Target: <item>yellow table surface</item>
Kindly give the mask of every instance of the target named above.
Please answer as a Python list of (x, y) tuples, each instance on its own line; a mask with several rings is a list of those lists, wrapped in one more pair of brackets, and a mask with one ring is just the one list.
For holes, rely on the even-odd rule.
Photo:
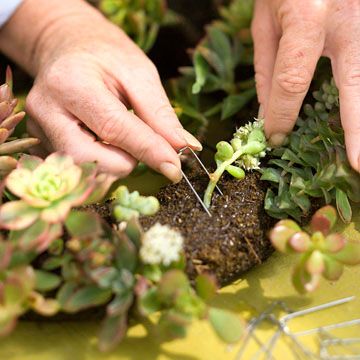
[[(206, 322), (196, 322), (190, 328), (187, 338), (159, 345), (154, 340), (146, 336), (145, 329), (140, 325), (132, 326), (125, 340), (115, 351), (107, 354), (100, 353), (96, 347), (96, 333), (100, 323), (91, 321), (85, 322), (41, 323), (21, 322), (13, 334), (0, 342), (0, 360), (85, 360), (160, 359), (192, 360), (201, 359), (235, 359), (240, 345), (227, 346), (218, 340)], [(290, 276), (293, 257), (275, 254), (267, 262), (244, 275), (243, 279), (221, 290), (220, 294), (215, 300), (216, 305), (241, 313), (248, 318), (270, 305), (273, 301), (284, 300), (290, 308), (297, 310), (353, 295), (357, 298), (348, 304), (301, 318), (290, 323), (291, 330), (307, 329), (337, 322), (360, 318), (360, 266), (347, 268), (341, 280), (335, 283), (323, 281), (320, 288), (312, 295), (298, 296), (290, 282)], [(280, 339), (274, 353), (276, 359), (292, 359), (284, 339)], [(360, 213), (355, 218), (353, 223), (345, 227), (345, 233), (354, 240), (360, 241), (360, 235), (356, 229), (360, 223)], [(257, 333), (261, 339), (268, 339), (274, 332), (274, 326), (264, 326)], [(340, 336), (349, 337), (360, 337), (360, 325), (343, 331)], [(258, 348), (253, 342), (243, 359), (249, 359)], [(316, 337), (306, 337), (303, 341), (309, 346), (317, 346)]]

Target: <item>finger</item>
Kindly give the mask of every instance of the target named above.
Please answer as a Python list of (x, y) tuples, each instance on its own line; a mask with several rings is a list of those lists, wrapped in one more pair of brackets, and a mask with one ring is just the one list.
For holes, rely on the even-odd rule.
[(314, 74), (315, 68), (324, 48), (325, 32), (321, 26), (312, 22), (296, 22), (292, 25), (285, 29), (280, 41), (273, 76), (269, 102), (265, 115), (265, 131), (270, 140), (270, 144), (274, 146), (278, 146), (285, 140), (286, 134), (291, 131), (295, 123)]
[(135, 158), (145, 163), (154, 169), (160, 172), (174, 182), (180, 181), (182, 177), (180, 169), (181, 165), (179, 157), (176, 152), (166, 140), (135, 115), (127, 110), (125, 106), (100, 82), (91, 84), (91, 88), (84, 86), (75, 90), (77, 101), (73, 101), (73, 96), (68, 98), (63, 97), (64, 103), (67, 107), (69, 111), (82, 121), (103, 140), (108, 143), (124, 150)]
[(192, 135), (183, 128), (174, 111), (163, 88), (159, 75), (154, 66), (141, 72), (139, 69), (131, 73), (131, 80), (127, 81), (127, 76), (119, 75), (119, 78), (125, 78), (123, 85), (128, 101), (131, 105), (138, 117), (144, 121), (157, 133), (169, 142), (176, 150), (190, 145), (194, 150), (202, 150), (201, 143)]
[(278, 45), (280, 37), (276, 32), (274, 22), (271, 15), (268, 2), (260, 0), (255, 3), (254, 17), (252, 23), (252, 35), (254, 43), (254, 57), (255, 77), (258, 100), (260, 105), (259, 118), (263, 117), (268, 104), (276, 56), (278, 49)]
[(360, 122), (359, 118), (360, 108), (360, 45), (358, 41), (360, 33), (360, 26), (359, 28), (350, 30), (347, 28), (335, 41), (334, 55), (332, 61), (333, 72), (339, 89), (341, 122), (345, 133), (346, 146), (349, 162), (355, 170), (360, 171)]
[(41, 143), (29, 149), (29, 152), (33, 155), (40, 156), (38, 157), (44, 158), (50, 153), (54, 151), (54, 150), (51, 144), (45, 134), (41, 128), (35, 121), (30, 118), (28, 118), (26, 122), (27, 129), (27, 133), (32, 136), (39, 139)]
[(28, 106), (28, 112), (30, 116), (37, 117), (37, 121), (41, 126), (29, 125), (35, 133), (39, 135), (41, 139), (48, 139), (44, 142), (48, 147), (51, 143), (51, 150), (60, 151), (71, 155), (77, 163), (92, 161), (98, 162), (100, 170), (122, 177), (129, 175), (136, 165), (136, 160), (124, 151), (113, 146), (104, 144), (95, 140), (93, 136), (79, 126), (79, 121), (71, 115), (66, 113), (55, 104), (49, 108), (43, 108), (43, 113), (34, 112), (32, 107)]

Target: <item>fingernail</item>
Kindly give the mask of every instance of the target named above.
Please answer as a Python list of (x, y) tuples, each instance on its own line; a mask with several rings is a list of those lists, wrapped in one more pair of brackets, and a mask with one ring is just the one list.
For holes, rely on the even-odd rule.
[(273, 135), (272, 135), (269, 140), (269, 145), (272, 147), (277, 147), (282, 146), (286, 139), (286, 134), (281, 133), (277, 133)]
[(182, 174), (179, 168), (177, 167), (173, 164), (168, 162), (165, 162), (160, 165), (160, 172), (174, 183), (176, 183), (180, 182), (182, 178)]
[(264, 108), (262, 104), (261, 103), (259, 107), (257, 119), (264, 119)]
[(187, 131), (185, 129), (179, 128), (180, 129), (176, 129), (177, 134), (183, 139), (185, 140), (188, 145), (189, 146), (194, 150), (201, 151), (203, 148), (200, 142), (191, 134)]

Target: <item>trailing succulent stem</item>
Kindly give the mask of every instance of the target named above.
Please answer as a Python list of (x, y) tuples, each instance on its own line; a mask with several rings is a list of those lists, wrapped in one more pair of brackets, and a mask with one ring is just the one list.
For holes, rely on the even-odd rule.
[(310, 292), (316, 289), (322, 276), (326, 279), (332, 281), (338, 280), (342, 274), (344, 265), (356, 265), (360, 263), (360, 242), (352, 241), (347, 240), (341, 233), (331, 232), (337, 220), (337, 212), (333, 207), (328, 205), (322, 208), (315, 213), (312, 218), (309, 232), (302, 230), (300, 226), (292, 220), (282, 220), (276, 224), (270, 233), (271, 242), (278, 251), (289, 254), (298, 254), (298, 261), (294, 269), (292, 280), (295, 287), (300, 293)]
[(218, 168), (210, 176), (210, 180), (204, 196), (204, 202), (207, 207), (210, 207), (212, 196), (215, 188), (222, 175), (226, 171), (235, 178), (241, 180), (245, 177), (245, 170), (259, 169), (260, 161), (266, 154), (267, 145), (265, 136), (263, 130), (263, 121), (257, 120), (254, 122), (239, 128), (234, 134), (233, 138), (230, 142), (222, 141), (217, 144), (217, 152), (215, 155), (215, 160)]
[(340, 121), (338, 92), (333, 79), (329, 82), (324, 82), (319, 91), (314, 92), (313, 95), (316, 101), (314, 106), (308, 104), (303, 107), (304, 118), (299, 118), (295, 129), (290, 135), (285, 145), (271, 152), (272, 159), (268, 163), (268, 167), (262, 171), (262, 179), (270, 182), (271, 186), (266, 195), (265, 208), (270, 215), (276, 218), (284, 218), (290, 216), (298, 220), (304, 215), (308, 214), (311, 208), (311, 198), (322, 198), (328, 204), (335, 201), (342, 221), (350, 222), (352, 217), (351, 201), (360, 203), (360, 176), (349, 164), (346, 154), (344, 134)]

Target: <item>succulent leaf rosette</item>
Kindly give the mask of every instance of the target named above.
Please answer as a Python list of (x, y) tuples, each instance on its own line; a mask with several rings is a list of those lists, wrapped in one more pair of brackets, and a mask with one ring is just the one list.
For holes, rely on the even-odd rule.
[(31, 156), (24, 156), (19, 160), (17, 168), (10, 173), (5, 180), (5, 186), (18, 200), (7, 202), (0, 207), (0, 226), (5, 229), (10, 230), (10, 238), (19, 245), (21, 249), (28, 250), (34, 248), (40, 252), (46, 249), (52, 241), (62, 235), (62, 225), (72, 208), (101, 199), (111, 185), (113, 178), (104, 174), (97, 174), (96, 163), (85, 163), (77, 166), (70, 156), (54, 153), (44, 160)]
[(326, 279), (332, 281), (338, 280), (343, 273), (344, 265), (356, 265), (360, 263), (360, 242), (355, 242), (347, 240), (342, 234), (331, 232), (337, 220), (337, 212), (333, 207), (328, 205), (318, 210), (313, 216), (310, 225), (310, 232), (305, 232), (294, 220), (282, 220), (276, 224), (270, 233), (270, 238), (272, 243), (277, 250), (283, 253), (295, 253), (299, 254), (299, 260), (295, 267), (292, 280), (295, 287), (300, 293), (304, 293), (314, 291), (317, 287), (322, 276)]
[(64, 221), (71, 208), (83, 204), (94, 188), (95, 184), (95, 167), (89, 168), (79, 166), (74, 164), (73, 159), (69, 156), (56, 153), (51, 155), (44, 161), (39, 158), (33, 157), (27, 157), (21, 160), (18, 167), (8, 175), (5, 181), (6, 187), (11, 193), (19, 198), (19, 200), (6, 203), (0, 208), (0, 222), (3, 227), (12, 230), (21, 230), (33, 224), (38, 220), (52, 224)]

